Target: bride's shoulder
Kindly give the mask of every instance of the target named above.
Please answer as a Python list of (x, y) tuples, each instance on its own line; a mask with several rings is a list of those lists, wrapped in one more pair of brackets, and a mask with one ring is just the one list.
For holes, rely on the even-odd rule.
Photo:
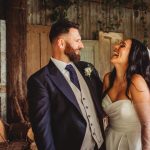
[(131, 79), (131, 88), (135, 88), (141, 91), (141, 90), (145, 90), (143, 89), (147, 88), (147, 84), (144, 78), (139, 74), (134, 74)]
[(132, 76), (131, 80), (131, 84), (129, 90), (130, 88), (130, 92), (132, 96), (132, 98), (135, 102), (138, 101), (136, 102), (140, 101), (144, 101), (148, 100), (149, 102), (150, 98), (150, 91), (147, 84), (145, 80), (141, 75), (137, 74), (136, 74)]
[(150, 89), (149, 89), (147, 84), (145, 80), (141, 75), (137, 74), (136, 74), (132, 76), (131, 80), (131, 84), (129, 88), (129, 90), (131, 94), (132, 99), (134, 103), (139, 102), (150, 102)]
[(105, 74), (103, 79), (103, 83), (105, 90), (109, 85), (109, 80), (110, 72), (109, 72)]

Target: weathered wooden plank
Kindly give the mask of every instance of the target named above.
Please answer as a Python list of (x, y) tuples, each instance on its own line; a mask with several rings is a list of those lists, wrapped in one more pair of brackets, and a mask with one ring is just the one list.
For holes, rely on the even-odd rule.
[(32, 22), (32, 17), (33, 19), (32, 12), (32, 7), (30, 7), (34, 4), (32, 4), (32, 0), (27, 0), (27, 7), (28, 9), (27, 14), (28, 18), (27, 16), (27, 22), (30, 23)]
[(100, 76), (103, 80), (104, 75), (112, 70), (113, 67), (111, 63), (110, 62), (110, 61), (112, 54), (114, 44), (119, 43), (123, 38), (123, 34), (121, 33), (107, 32), (109, 33), (103, 32), (99, 32), (99, 43), (100, 47), (99, 51), (100, 55), (99, 58), (100, 56)]
[(39, 39), (40, 37), (39, 33), (32, 31), (34, 32), (29, 32), (28, 30), (27, 37), (27, 46), (28, 44), (27, 51), (27, 78), (33, 73), (39, 69), (40, 67), (40, 43)]
[(37, 11), (38, 13), (37, 8), (38, 10), (36, 3), (37, 5), (37, 1), (33, 0), (32, 1), (32, 11), (33, 19), (32, 17), (33, 23), (33, 24), (37, 24)]
[[(142, 29), (142, 25), (140, 19), (140, 14), (138, 18), (135, 18), (134, 15), (133, 10), (127, 8), (111, 8), (110, 10), (110, 14), (108, 13), (108, 9), (107, 11), (103, 11), (100, 3), (97, 3), (100, 1), (96, 1), (94, 2), (89, 4), (89, 1), (85, 2), (82, 2), (84, 3), (81, 5), (76, 5), (72, 6), (69, 8), (67, 17), (71, 20), (76, 22), (77, 21), (79, 22), (81, 31), (81, 34), (84, 40), (94, 39), (93, 32), (97, 30), (98, 29), (97, 24), (98, 26), (97, 21), (100, 20), (103, 22), (106, 22), (106, 18), (107, 18), (109, 14), (112, 18), (113, 16), (113, 14), (117, 16), (119, 20), (123, 19), (122, 20), (121, 26), (117, 29), (114, 30), (114, 32), (120, 32), (124, 33), (124, 37), (127, 38), (129, 38), (134, 37), (138, 39), (143, 40), (144, 31)], [(37, 13), (40, 13), (40, 25), (51, 25), (49, 18), (50, 11), (47, 10), (39, 7)], [(149, 16), (150, 18), (150, 12), (148, 11), (146, 15), (145, 14), (148, 30), (148, 36), (150, 32), (150, 21)], [(28, 19), (28, 23), (31, 24), (36, 24), (30, 19)], [(34, 14), (32, 14), (28, 17), (33, 17), (34, 19)], [(147, 0), (146, 1), (150, 7), (150, 2)], [(29, 12), (32, 6), (29, 6)], [(28, 1), (32, 1), (31, 0), (28, 0)], [(32, 0), (33, 1), (35, 1), (36, 0)]]
[(27, 109), (26, 90), (26, 35), (27, 15), (27, 4), (26, 0), (8, 0), (7, 7), (6, 25), (7, 31), (6, 35), (7, 43), (7, 71), (8, 69), (7, 76), (7, 105), (7, 111), (9, 115), (7, 115), (8, 119), (8, 122), (18, 122), (22, 121), (22, 122), (26, 120)]
[(49, 36), (50, 26), (31, 25), (28, 25), (27, 36), (27, 78), (32, 74), (47, 64), (50, 58), (51, 54), (51, 46), (49, 40)]
[(6, 122), (6, 104), (7, 106), (6, 97), (6, 24), (4, 20), (0, 20), (0, 61), (1, 59), (0, 64), (0, 117), (2, 117)]
[(41, 41), (40, 39), (41, 43), (40, 41), (41, 45), (41, 67), (45, 66), (47, 63), (48, 65), (48, 63), (50, 59), (51, 54), (51, 50), (49, 38), (49, 32), (45, 33), (41, 33)]

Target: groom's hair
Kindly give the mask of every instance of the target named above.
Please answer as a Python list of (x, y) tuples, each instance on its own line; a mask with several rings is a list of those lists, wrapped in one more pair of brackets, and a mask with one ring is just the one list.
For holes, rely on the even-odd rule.
[(50, 42), (52, 43), (55, 38), (62, 34), (67, 33), (68, 33), (70, 28), (80, 29), (79, 28), (79, 24), (72, 22), (66, 19), (60, 19), (62, 20), (58, 20), (56, 23), (52, 24), (51, 29), (49, 35)]

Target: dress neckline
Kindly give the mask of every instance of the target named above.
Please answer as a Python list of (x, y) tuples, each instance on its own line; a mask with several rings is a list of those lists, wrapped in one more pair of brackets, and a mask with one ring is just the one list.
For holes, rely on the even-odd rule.
[(106, 95), (108, 98), (109, 102), (113, 104), (114, 103), (116, 103), (122, 101), (128, 101), (133, 102), (131, 100), (127, 99), (120, 99), (113, 102), (108, 94)]

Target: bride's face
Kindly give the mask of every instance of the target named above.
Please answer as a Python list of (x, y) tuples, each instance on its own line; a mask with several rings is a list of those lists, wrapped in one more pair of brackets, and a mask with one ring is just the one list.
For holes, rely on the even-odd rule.
[(124, 65), (128, 65), (128, 60), (129, 54), (131, 47), (131, 43), (133, 42), (129, 39), (130, 40), (121, 41), (118, 45), (117, 43), (114, 47), (113, 54), (111, 59), (111, 63), (115, 65), (116, 64)]

